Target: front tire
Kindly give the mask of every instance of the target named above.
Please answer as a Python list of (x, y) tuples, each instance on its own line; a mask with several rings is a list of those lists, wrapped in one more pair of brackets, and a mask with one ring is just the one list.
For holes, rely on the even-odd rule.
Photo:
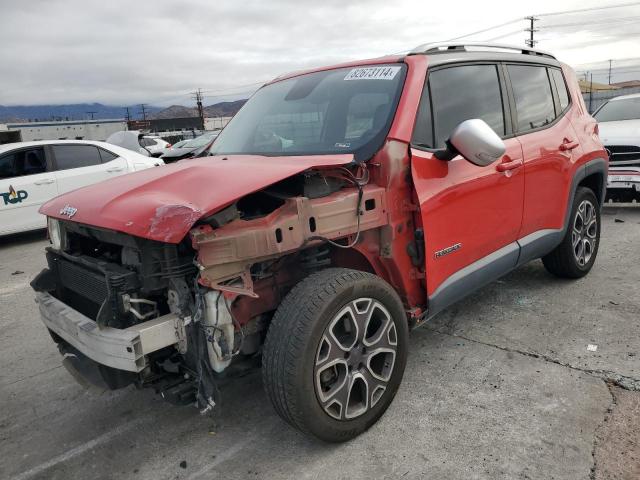
[(544, 266), (550, 273), (563, 278), (580, 278), (584, 276), (591, 270), (596, 258), (599, 245), (601, 220), (600, 215), (600, 205), (595, 195), (591, 189), (584, 187), (578, 187), (573, 203), (568, 228), (562, 243), (549, 254), (542, 258)]
[(347, 441), (365, 431), (379, 419), (391, 403), (400, 384), (406, 363), (408, 336), (407, 318), (400, 298), (390, 285), (377, 276), (355, 270), (332, 268), (314, 274), (301, 281), (285, 298), (277, 310), (268, 331), (263, 354), (263, 382), (268, 395), (278, 414), (289, 423), (303, 432), (329, 442)]

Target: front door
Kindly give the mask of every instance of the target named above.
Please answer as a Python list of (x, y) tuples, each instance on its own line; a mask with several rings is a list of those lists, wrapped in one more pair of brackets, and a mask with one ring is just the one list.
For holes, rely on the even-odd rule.
[[(524, 187), (524, 171), (521, 167), (523, 158), (522, 148), (517, 138), (511, 136), (511, 125), (508, 107), (502, 99), (506, 97), (500, 67), (494, 64), (467, 64), (431, 70), (429, 74), (414, 133), (411, 152), (413, 181), (419, 201), (425, 241), (426, 280), (430, 315), (436, 313), (474, 289), (504, 274), (516, 265), (519, 249), (516, 242), (522, 219)], [(505, 155), (494, 164), (484, 167), (475, 166), (458, 155), (450, 161), (437, 160), (433, 150), (443, 147), (451, 131), (461, 122), (473, 118), (480, 118), (489, 124), (504, 140), (506, 147)]]

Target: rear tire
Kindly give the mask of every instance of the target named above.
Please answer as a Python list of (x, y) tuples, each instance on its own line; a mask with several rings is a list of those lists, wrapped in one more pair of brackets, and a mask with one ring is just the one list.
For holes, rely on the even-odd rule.
[(584, 187), (578, 187), (573, 203), (568, 227), (563, 241), (550, 253), (542, 258), (544, 266), (550, 273), (563, 278), (579, 278), (585, 276), (591, 269), (595, 261), (598, 252), (600, 233), (600, 206), (596, 197), (591, 189)]
[(278, 307), (268, 331), (263, 352), (263, 381), (267, 393), (278, 414), (287, 422), (303, 432), (329, 442), (347, 441), (365, 431), (381, 417), (393, 399), (402, 379), (407, 357), (408, 323), (402, 302), (392, 287), (380, 278), (368, 273), (347, 269), (331, 268), (309, 276), (293, 288)]

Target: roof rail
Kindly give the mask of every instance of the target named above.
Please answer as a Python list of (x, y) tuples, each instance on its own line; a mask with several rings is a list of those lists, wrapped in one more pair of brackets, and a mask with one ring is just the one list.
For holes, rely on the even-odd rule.
[(533, 48), (502, 44), (479, 42), (473, 42), (451, 43), (444, 42), (442, 43), (429, 43), (421, 45), (413, 49), (409, 54), (434, 53), (448, 53), (454, 51), (469, 51), (468, 47), (475, 49), (484, 49), (507, 50), (528, 55), (542, 56), (555, 59), (556, 57), (545, 51), (534, 49)]

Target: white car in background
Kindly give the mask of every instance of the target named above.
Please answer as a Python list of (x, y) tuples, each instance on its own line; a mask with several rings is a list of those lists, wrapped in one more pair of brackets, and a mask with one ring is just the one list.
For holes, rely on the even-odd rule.
[(51, 140), (14, 143), (0, 145), (0, 236), (20, 232), (38, 229), (46, 227), (46, 217), (37, 212), (43, 203), (63, 193), (133, 171), (141, 170), (165, 164), (162, 160), (145, 156), (124, 148), (102, 142), (93, 141)]
[(609, 170), (607, 186), (607, 198), (616, 201), (629, 202), (633, 200), (640, 201), (640, 93), (612, 98), (594, 113), (594, 117), (598, 121), (599, 135), (610, 156)]
[(140, 139), (140, 144), (150, 153), (152, 157), (158, 157), (164, 153), (171, 147), (170, 143), (157, 136), (145, 135)]
[(146, 156), (158, 157), (168, 150), (172, 145), (161, 138), (156, 136), (145, 134), (138, 130), (123, 130), (111, 134), (106, 140), (107, 143), (125, 148), (139, 153)]

